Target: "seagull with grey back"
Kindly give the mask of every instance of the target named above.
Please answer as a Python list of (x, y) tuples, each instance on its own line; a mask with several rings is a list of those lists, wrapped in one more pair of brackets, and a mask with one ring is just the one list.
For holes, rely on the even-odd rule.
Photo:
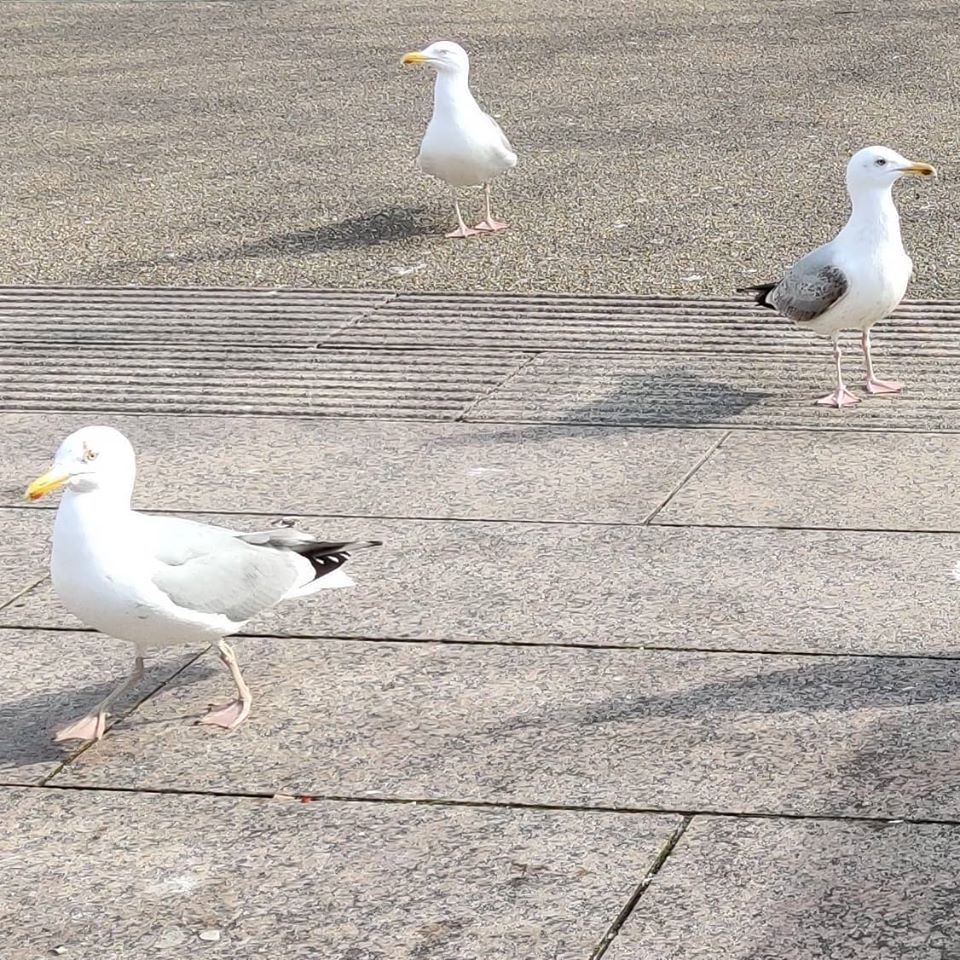
[(292, 528), (246, 533), (185, 519), (143, 514), (130, 509), (135, 477), (135, 454), (127, 438), (111, 427), (93, 426), (76, 431), (61, 443), (51, 469), (31, 483), (25, 494), (31, 501), (60, 486), (66, 487), (54, 524), (51, 570), (52, 586), (67, 610), (92, 629), (135, 644), (133, 672), (84, 717), (58, 732), (56, 739), (99, 740), (103, 735), (110, 706), (143, 678), (145, 652), (151, 649), (200, 642), (215, 645), (237, 688), (235, 700), (212, 710), (200, 721), (233, 730), (249, 715), (252, 699), (232, 649), (223, 638), (240, 630), (248, 620), (285, 599), (307, 596), (321, 589), (353, 586), (341, 567), (355, 549), (379, 545), (378, 541), (326, 542)]
[[(458, 227), (445, 235), (449, 238), (466, 238), (482, 232), (495, 232), (506, 228), (507, 224), (494, 219), (491, 212), (490, 183), (495, 177), (516, 165), (517, 157), (505, 135), (495, 120), (481, 109), (469, 88), (469, 57), (461, 46), (448, 40), (431, 44), (421, 51), (404, 54), (402, 62), (408, 65), (425, 64), (436, 72), (433, 113), (422, 142), (417, 162), (421, 170), (446, 182), (452, 189)], [(467, 227), (460, 212), (458, 188), (483, 184), (485, 195), (485, 219), (472, 228)]]
[(845, 329), (860, 330), (866, 369), (866, 390), (872, 394), (900, 393), (902, 383), (877, 379), (871, 362), (870, 328), (894, 310), (904, 296), (914, 267), (902, 244), (899, 216), (892, 197), (892, 185), (904, 175), (935, 176), (935, 169), (927, 163), (912, 162), (895, 151), (880, 145), (859, 150), (847, 164), (846, 183), (853, 210), (847, 223), (834, 239), (811, 252), (791, 266), (779, 282), (744, 288), (738, 291), (756, 293), (756, 302), (833, 341), (837, 385), (835, 391), (818, 400), (818, 404), (841, 407), (860, 402), (843, 382), (838, 334)]

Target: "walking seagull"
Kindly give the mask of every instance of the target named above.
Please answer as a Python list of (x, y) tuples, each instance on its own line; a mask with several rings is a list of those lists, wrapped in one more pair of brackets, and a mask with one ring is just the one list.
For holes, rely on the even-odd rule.
[[(417, 162), (421, 170), (446, 182), (452, 189), (458, 227), (446, 234), (446, 238), (467, 238), (478, 233), (502, 230), (508, 225), (494, 219), (491, 211), (490, 184), (495, 177), (516, 165), (517, 157), (497, 122), (482, 110), (474, 98), (468, 86), (469, 60), (464, 49), (456, 43), (443, 41), (432, 44), (421, 51), (404, 54), (402, 61), (405, 65), (426, 64), (436, 71), (433, 113), (422, 142)], [(485, 188), (485, 219), (472, 228), (466, 226), (459, 207), (458, 188), (482, 184)]]
[(380, 545), (377, 541), (323, 543), (305, 532), (280, 528), (262, 532), (244, 533), (190, 520), (136, 513), (130, 506), (135, 477), (135, 454), (128, 439), (111, 427), (93, 426), (80, 429), (62, 441), (51, 469), (30, 484), (25, 495), (31, 501), (62, 485), (66, 487), (54, 524), (51, 572), (53, 586), (65, 608), (91, 628), (135, 644), (134, 670), (84, 717), (59, 731), (55, 740), (99, 740), (103, 735), (110, 706), (142, 679), (147, 649), (202, 642), (216, 647), (236, 686), (236, 699), (212, 710), (201, 721), (231, 730), (241, 724), (250, 711), (252, 696), (243, 679), (233, 650), (223, 638), (238, 631), (248, 620), (284, 599), (307, 596), (321, 589), (353, 586), (341, 568), (354, 549)]
[(900, 393), (903, 384), (876, 378), (871, 357), (870, 328), (896, 308), (906, 291), (914, 267), (902, 244), (899, 217), (892, 196), (892, 187), (903, 175), (935, 176), (936, 171), (930, 164), (910, 161), (892, 149), (872, 145), (855, 153), (846, 167), (846, 184), (853, 208), (848, 222), (833, 240), (815, 249), (790, 267), (779, 282), (744, 288), (737, 291), (756, 293), (756, 303), (775, 310), (802, 326), (832, 339), (837, 383), (835, 391), (815, 402), (840, 408), (860, 401), (843, 383), (838, 337), (842, 329), (859, 329), (866, 368), (866, 390), (871, 394)]

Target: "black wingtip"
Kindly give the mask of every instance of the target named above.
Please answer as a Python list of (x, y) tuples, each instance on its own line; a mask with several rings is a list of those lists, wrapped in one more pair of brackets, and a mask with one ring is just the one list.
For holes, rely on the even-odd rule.
[(736, 288), (736, 293), (747, 293), (753, 295), (753, 299), (756, 304), (769, 309), (777, 309), (767, 301), (768, 295), (779, 285), (776, 283), (762, 284), (741, 288)]

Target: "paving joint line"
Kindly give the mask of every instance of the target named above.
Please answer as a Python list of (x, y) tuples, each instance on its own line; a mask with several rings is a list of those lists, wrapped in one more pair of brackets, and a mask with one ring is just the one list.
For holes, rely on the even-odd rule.
[[(498, 640), (465, 638), (380, 636), (324, 633), (318, 634), (243, 631), (230, 635), (238, 640), (250, 639), (364, 643), (483, 647), (497, 647), (509, 649), (535, 648), (540, 649), (665, 653), (747, 657), (789, 657), (815, 659), (861, 659), (948, 662), (960, 661), (960, 653), (875, 652), (820, 650), (690, 646), (637, 643), (592, 643), (585, 641)], [(95, 629), (83, 626), (53, 626), (46, 624), (4, 623), (0, 619), (0, 629), (15, 632), (68, 633), (98, 634)]]
[[(392, 522), (459, 523), (546, 526), (614, 527), (629, 528), (651, 526), (666, 528), (704, 530), (813, 532), (846, 533), (874, 533), (904, 535), (960, 535), (960, 528), (914, 528), (748, 523), (669, 520), (648, 520), (536, 519), (520, 517), (487, 517), (384, 514), (331, 513), (237, 510), (217, 508), (170, 507), (162, 509), (143, 509), (138, 512), (153, 515), (194, 515), (245, 516), (263, 518), (290, 516), (300, 519), (337, 520), (380, 520)], [(28, 505), (17, 502), (0, 503), (0, 510), (55, 513), (58, 507), (53, 504)]]
[(219, 797), (243, 799), (265, 799), (280, 802), (323, 803), (353, 803), (372, 806), (379, 805), (422, 807), (449, 807), (488, 810), (520, 810), (555, 812), (616, 814), (630, 816), (710, 817), (731, 820), (778, 820), (845, 823), (887, 826), (899, 825), (960, 827), (960, 819), (890, 815), (843, 814), (740, 810), (717, 808), (688, 809), (648, 806), (547, 803), (462, 799), (443, 797), (401, 797), (371, 794), (364, 795), (274, 792), (261, 790), (234, 790), (163, 786), (126, 786), (95, 784), (34, 783), (0, 780), (0, 788), (9, 789), (18, 788), (42, 791), (67, 791), (143, 795), (169, 795), (191, 797)]
[(376, 303), (371, 304), (365, 307), (334, 330), (329, 332), (326, 337), (319, 340), (314, 346), (314, 352), (323, 349), (329, 349), (338, 350), (350, 348), (346, 345), (331, 343), (330, 338), (335, 337), (359, 327), (362, 322), (382, 307), (394, 302), (400, 295), (396, 292), (383, 294), (383, 299)]
[(481, 403), (490, 398), (499, 391), (509, 382), (517, 376), (531, 364), (541, 356), (541, 350), (525, 356), (499, 383), (489, 388), (485, 394), (479, 395), (469, 402), (453, 422), (474, 422), (466, 419), (473, 410)]
[(715, 441), (694, 465), (688, 469), (677, 485), (659, 505), (644, 519), (642, 526), (648, 526), (653, 524), (654, 520), (686, 486), (690, 481), (721, 447), (730, 435), (731, 431), (727, 430)]
[(599, 430), (646, 430), (657, 431), (666, 429), (705, 432), (722, 430), (731, 432), (758, 433), (806, 433), (832, 436), (847, 434), (858, 436), (871, 435), (877, 433), (892, 433), (933, 437), (960, 435), (960, 427), (922, 428), (889, 424), (834, 425), (759, 423), (692, 423), (688, 421), (626, 421), (620, 422), (567, 419), (561, 420), (537, 419), (512, 419), (484, 418), (470, 423), (527, 426), (540, 426), (589, 428)]
[[(862, 424), (837, 426), (808, 424), (776, 424), (661, 422), (611, 422), (607, 421), (485, 418), (461, 422), (473, 425), (525, 426), (536, 427), (564, 427), (602, 431), (661, 431), (665, 429), (694, 432), (725, 431), (731, 433), (806, 433), (833, 437), (845, 434), (860, 437), (881, 433), (892, 433), (923, 437), (957, 436), (960, 428), (943, 427), (936, 429), (908, 426)], [(41, 410), (14, 405), (0, 406), (0, 416), (9, 415), (47, 416), (51, 415), (78, 416), (113, 415), (128, 418), (190, 418), (256, 420), (289, 420), (323, 423), (338, 421), (346, 423), (373, 422), (386, 424), (411, 423), (436, 425), (460, 422), (439, 417), (416, 415), (354, 415), (339, 413), (282, 413), (263, 411), (250, 412), (236, 411), (216, 412), (191, 410), (165, 411), (148, 411), (106, 407), (80, 407), (68, 409), (46, 406)], [(46, 3), (52, 0), (33, 0), (39, 3)]]
[(45, 572), (35, 581), (23, 588), (0, 604), (0, 610), (4, 609), (29, 593), (47, 579), (49, 575)]
[(633, 912), (640, 900), (664, 866), (692, 822), (693, 816), (684, 816), (672, 833), (658, 854), (652, 865), (590, 956), (589, 960), (601, 960), (618, 934)]

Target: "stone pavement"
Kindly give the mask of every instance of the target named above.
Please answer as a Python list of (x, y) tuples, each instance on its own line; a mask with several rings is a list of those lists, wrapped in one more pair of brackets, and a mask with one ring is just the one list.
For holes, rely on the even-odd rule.
[[(956, 642), (960, 516), (954, 481), (959, 461), (956, 302), (907, 304), (876, 338), (882, 371), (910, 382), (903, 398), (875, 398), (840, 414), (806, 402), (831, 376), (824, 345), (736, 302), (276, 291), (6, 289), (0, 292), (4, 478), (0, 496), (0, 956), (2, 960), (268, 957), (350, 960), (934, 960), (960, 956), (960, 662)], [(281, 607), (251, 624), (237, 648), (256, 701), (250, 722), (228, 735), (192, 723), (229, 684), (213, 658), (186, 648), (157, 657), (101, 743), (84, 750), (53, 745), (51, 729), (99, 698), (129, 662), (127, 646), (87, 631), (61, 610), (44, 576), (53, 503), (23, 504), (22, 490), (70, 429), (96, 420), (123, 428), (139, 450), (138, 506), (255, 528), (287, 518), (329, 537), (381, 537), (385, 545), (350, 562), (357, 588)]]
[[(954, 0), (643, 0), (509, 0), (393, 0), (388, 4), (350, 0), (210, 0), (112, 2), (5, 0), (0, 21), (0, 94), (5, 120), (0, 145), (0, 283), (353, 286), (415, 290), (494, 290), (730, 296), (734, 288), (767, 278), (837, 231), (847, 217), (842, 168), (859, 147), (881, 142), (941, 168), (940, 181), (897, 185), (906, 244), (917, 266), (913, 296), (955, 296), (960, 284), (956, 227), (960, 214), (955, 105), (960, 99), (960, 22)], [(431, 81), (426, 71), (400, 67), (401, 54), (439, 39), (460, 40), (472, 56), (471, 82), (481, 104), (497, 117), (520, 155), (517, 169), (496, 182), (496, 210), (514, 229), (466, 244), (443, 241), (453, 211), (445, 186), (415, 171), (414, 159), (430, 111)], [(479, 219), (481, 194), (464, 195), (465, 215)]]

